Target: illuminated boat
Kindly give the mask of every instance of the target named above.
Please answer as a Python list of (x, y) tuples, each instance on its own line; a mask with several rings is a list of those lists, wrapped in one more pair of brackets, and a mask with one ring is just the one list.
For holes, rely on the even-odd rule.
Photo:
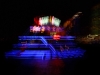
[(36, 17), (34, 18), (34, 22), (33, 26), (30, 26), (30, 32), (35, 33), (41, 33), (41, 34), (45, 33), (45, 35), (59, 35), (63, 36), (67, 34), (66, 33), (64, 29), (60, 24), (61, 20), (53, 16), (47, 16), (43, 17)]

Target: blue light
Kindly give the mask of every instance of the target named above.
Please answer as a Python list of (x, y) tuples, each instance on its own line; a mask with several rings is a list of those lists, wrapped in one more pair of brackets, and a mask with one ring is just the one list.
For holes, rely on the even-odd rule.
[(50, 49), (55, 53), (56, 50), (55, 49), (50, 43), (49, 45)]
[(47, 42), (43, 37), (41, 37), (41, 41), (47, 46), (48, 43)]
[[(56, 53), (51, 53), (50, 50), (25, 50), (24, 52), (20, 52), (20, 50), (13, 50), (9, 52), (7, 52), (5, 53), (5, 57), (10, 58), (10, 57), (13, 58), (21, 59), (25, 58), (32, 59), (42, 59), (45, 53), (46, 55), (44, 56), (48, 59), (50, 59), (52, 57), (53, 60), (56, 56), (60, 57), (58, 58), (76, 58), (83, 57), (83, 56), (85, 52), (85, 50), (80, 49), (80, 50), (76, 48), (77, 49), (72, 50), (74, 49), (70, 49), (69, 51), (64, 51), (62, 52), (56, 51), (57, 55), (55, 54)], [(18, 55), (16, 54), (21, 53)]]
[[(25, 59), (45, 59), (43, 58), (47, 59), (47, 60), (52, 58), (53, 59), (57, 58), (55, 57), (64, 58), (79, 58), (84, 56), (85, 50), (84, 50), (79, 47), (77, 49), (75, 42), (73, 42), (74, 39), (76, 37), (72, 36), (61, 36), (61, 40), (64, 40), (64, 42), (50, 43), (47, 42), (48, 39), (50, 39), (54, 42), (57, 42), (55, 41), (54, 41), (52, 36), (19, 36), (19, 39), (26, 41), (26, 39), (28, 39), (32, 40), (30, 39), (39, 40), (43, 43), (42, 44), (38, 43), (34, 43), (30, 44), (31, 43), (20, 44), (22, 43), (14, 44), (13, 46), (13, 50), (8, 52), (5, 52), (5, 56), (6, 58), (10, 58)], [(60, 49), (57, 48), (61, 46), (59, 45), (64, 46), (65, 44), (70, 47), (68, 48), (70, 49), (66, 50), (65, 49), (64, 47), (64, 51), (61, 52)], [(19, 49), (23, 46), (24, 46), (26, 47), (24, 51), (22, 51)], [(71, 39), (73, 39), (73, 40), (69, 41), (67, 41)], [(31, 51), (30, 49), (31, 47)], [(45, 49), (42, 49), (43, 48)]]

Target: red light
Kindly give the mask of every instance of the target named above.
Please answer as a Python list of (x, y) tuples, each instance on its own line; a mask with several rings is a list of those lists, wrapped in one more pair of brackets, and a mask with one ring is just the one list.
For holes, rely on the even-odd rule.
[(54, 35), (53, 38), (55, 40), (59, 40), (60, 39), (60, 35)]
[(39, 21), (38, 17), (35, 17), (34, 19), (34, 23), (37, 25), (39, 25)]

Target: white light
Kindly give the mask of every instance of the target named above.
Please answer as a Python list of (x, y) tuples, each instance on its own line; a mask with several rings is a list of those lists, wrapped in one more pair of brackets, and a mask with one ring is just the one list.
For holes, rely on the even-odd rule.
[(74, 15), (76, 17), (80, 15)]
[(48, 23), (49, 21), (49, 17), (48, 16), (46, 17), (39, 18), (39, 21), (40, 25), (43, 25)]
[(81, 13), (83, 12), (79, 12), (77, 13)]
[[(40, 25), (44, 25), (49, 23), (49, 17), (47, 16), (45, 17), (39, 18), (39, 23)], [(57, 26), (59, 26), (61, 21), (53, 16), (52, 19), (51, 23)]]
[(36, 31), (40, 31), (40, 27), (34, 26), (33, 28), (33, 32)]
[(52, 20), (52, 24), (55, 24), (56, 26), (60, 26), (59, 25), (61, 21), (58, 19), (53, 17)]

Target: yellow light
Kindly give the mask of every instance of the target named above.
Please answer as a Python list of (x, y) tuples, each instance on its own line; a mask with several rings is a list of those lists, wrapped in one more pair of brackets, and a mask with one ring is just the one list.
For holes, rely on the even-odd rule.
[(52, 16), (50, 16), (50, 20), (49, 18), (50, 24), (52, 21)]

